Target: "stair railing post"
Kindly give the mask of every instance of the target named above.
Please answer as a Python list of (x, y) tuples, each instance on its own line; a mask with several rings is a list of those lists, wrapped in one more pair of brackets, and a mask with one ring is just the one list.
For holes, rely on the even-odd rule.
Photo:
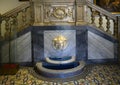
[(26, 8), (22, 10), (22, 23), (23, 21), (22, 31), (26, 26), (26, 14), (27, 8)]
[(91, 14), (92, 12), (91, 17), (91, 24), (95, 25), (95, 10), (91, 8)]
[(107, 33), (112, 34), (111, 30), (110, 32), (110, 26), (111, 28), (110, 23), (110, 19), (107, 15), (106, 17), (106, 21), (107, 19), (106, 26), (107, 30), (106, 31)]
[(9, 26), (10, 28), (10, 23), (9, 22), (10, 18), (9, 17), (5, 17), (5, 29), (6, 31), (4, 35), (5, 40), (9, 40), (10, 34), (9, 36), (10, 32), (9, 34), (10, 31)]
[(99, 28), (102, 30), (104, 30), (103, 25), (102, 27), (103, 23), (103, 17), (102, 13), (99, 13)]
[(117, 16), (115, 21), (114, 19), (114, 33), (113, 34), (116, 39), (118, 38), (118, 18)]

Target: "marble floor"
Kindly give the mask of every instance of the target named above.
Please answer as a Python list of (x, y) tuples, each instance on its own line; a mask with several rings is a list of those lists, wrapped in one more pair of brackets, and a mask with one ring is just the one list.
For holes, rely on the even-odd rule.
[(67, 79), (62, 79), (65, 81), (60, 80), (59, 82), (59, 79), (55, 79), (39, 77), (39, 75), (36, 76), (35, 72), (33, 72), (33, 67), (20, 67), (19, 71), (14, 75), (1, 75), (0, 78), (0, 85), (120, 85), (120, 66), (116, 64), (109, 64), (105, 65), (107, 64), (101, 65), (102, 64), (98, 64), (96, 65), (89, 65), (85, 68), (87, 68), (86, 71), (75, 77)]

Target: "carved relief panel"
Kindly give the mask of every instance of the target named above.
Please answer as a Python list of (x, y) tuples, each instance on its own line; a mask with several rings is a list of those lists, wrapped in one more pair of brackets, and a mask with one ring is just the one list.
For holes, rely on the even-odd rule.
[(64, 22), (62, 21), (67, 22), (74, 22), (75, 21), (74, 10), (74, 6), (70, 5), (52, 5), (46, 4), (44, 7), (44, 22), (62, 22), (60, 21)]
[(85, 19), (84, 8), (85, 8), (84, 4), (85, 6), (85, 1), (87, 0), (33, 0), (34, 4), (35, 17), (35, 21), (34, 25), (58, 25), (56, 24), (61, 25), (67, 25), (65, 24), (73, 25), (77, 25), (83, 23)]

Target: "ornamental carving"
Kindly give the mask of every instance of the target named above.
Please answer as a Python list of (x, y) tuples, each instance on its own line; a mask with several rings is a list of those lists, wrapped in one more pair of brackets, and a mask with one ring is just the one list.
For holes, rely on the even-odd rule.
[(58, 19), (62, 19), (66, 17), (67, 15), (66, 11), (65, 13), (65, 8), (54, 8), (53, 12), (53, 16)]
[(73, 13), (74, 15), (73, 10), (73, 6), (66, 5), (62, 6), (52, 5), (46, 5), (45, 8), (45, 15), (43, 16), (45, 16), (44, 20), (45, 22), (58, 21), (69, 21), (67, 22), (72, 21), (73, 21), (74, 18)]
[(58, 36), (57, 36), (52, 40), (53, 46), (56, 50), (64, 50), (67, 46), (67, 41), (66, 37), (65, 37), (61, 35), (60, 35)]

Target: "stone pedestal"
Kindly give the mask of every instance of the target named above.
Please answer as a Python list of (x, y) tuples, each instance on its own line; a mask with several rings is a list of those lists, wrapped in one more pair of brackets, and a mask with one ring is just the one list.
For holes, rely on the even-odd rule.
[[(79, 74), (84, 70), (85, 64), (85, 62), (83, 61), (78, 62), (78, 65), (75, 66), (75, 62), (74, 64), (73, 62), (74, 66), (75, 67), (59, 69), (59, 66), (55, 66), (57, 67), (56, 69), (54, 64), (52, 67), (44, 67), (43, 63), (37, 63), (35, 68), (37, 73), (38, 73), (43, 76), (53, 78), (65, 78), (72, 77), (77, 75), (81, 75)], [(66, 65), (66, 67), (68, 66), (70, 65)]]

